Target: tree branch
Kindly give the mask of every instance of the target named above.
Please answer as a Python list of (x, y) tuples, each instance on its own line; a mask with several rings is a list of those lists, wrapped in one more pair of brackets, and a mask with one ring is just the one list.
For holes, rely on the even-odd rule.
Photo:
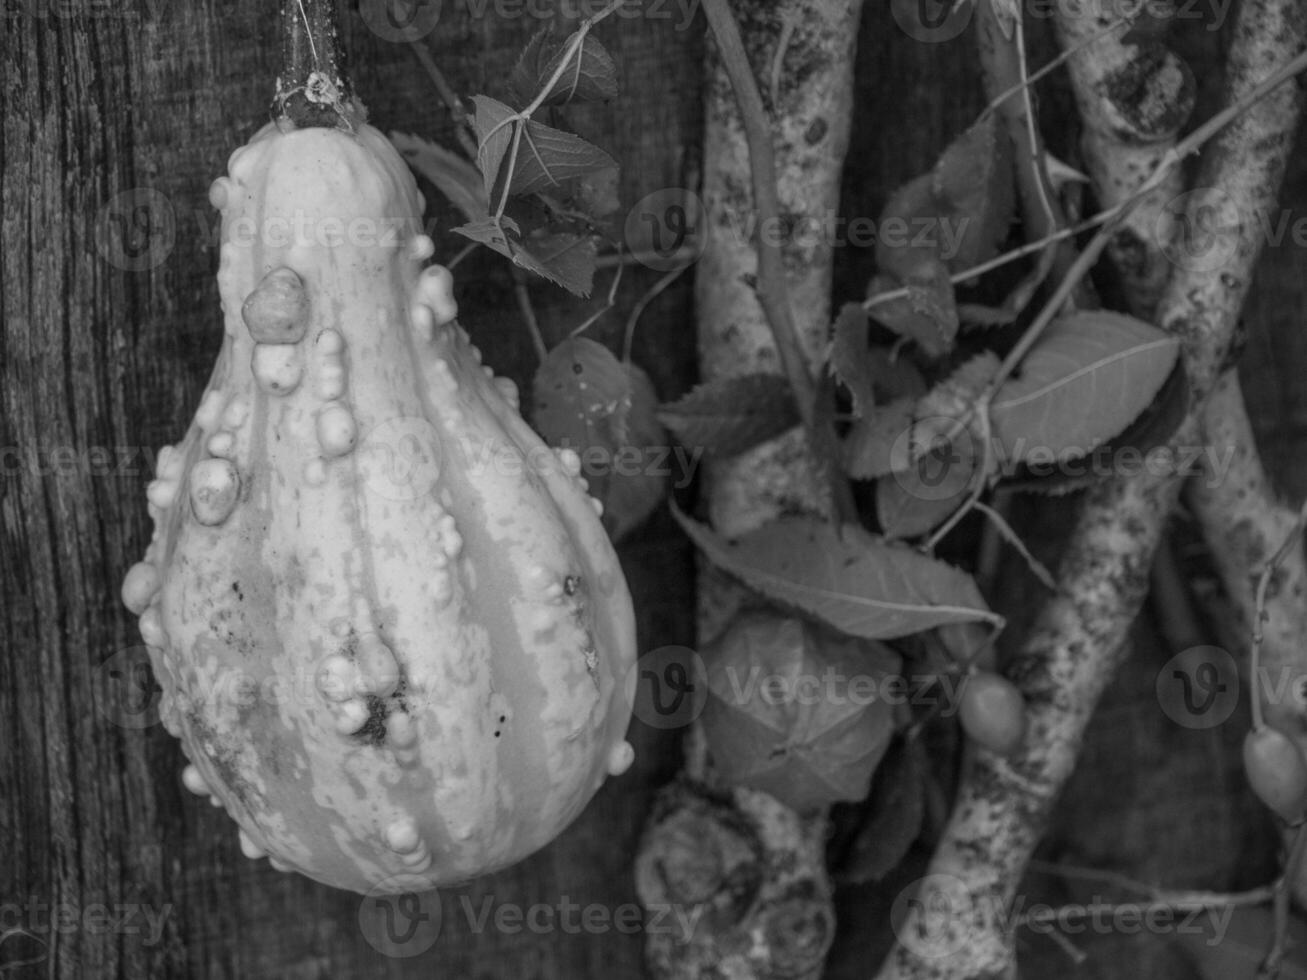
[[(791, 299), (781, 246), (767, 230), (777, 224), (781, 216), (772, 128), (740, 31), (726, 0), (705, 0), (704, 9), (726, 74), (736, 98), (747, 147), (754, 213), (760, 233), (756, 237), (757, 266), (756, 293), (770, 328), (771, 336), (806, 430), (809, 446), (831, 489), (831, 516), (845, 520), (857, 519), (850, 489), (838, 463), (839, 455), (834, 434), (816, 414), (817, 391), (810, 371), (814, 353), (803, 349)], [(785, 7), (772, 66), (772, 93), (775, 100), (784, 58), (801, 16), (797, 11)]]
[[(835, 213), (853, 109), (853, 68), (860, 0), (714, 0), (705, 6), (715, 33), (726, 39), (720, 51), (710, 45), (705, 83), (704, 184), (706, 247), (694, 271), (701, 371), (704, 380), (783, 368), (810, 418), (814, 405), (812, 376), (829, 336), (833, 243), (813, 237), (777, 243), (774, 224), (779, 215), (813, 217)], [(819, 977), (834, 930), (831, 884), (824, 865), (827, 815), (801, 817), (768, 795), (727, 784), (715, 774), (703, 730), (695, 724), (685, 740), (686, 766), (681, 778), (661, 792), (640, 844), (635, 873), (638, 892), (647, 906), (680, 901), (709, 909), (691, 936), (650, 932), (645, 953), (653, 976), (669, 979)], [(736, 458), (709, 462), (704, 495), (716, 531), (732, 537), (768, 523), (784, 512), (833, 513), (832, 489), (845, 481), (831, 481), (821, 444), (823, 422), (795, 429)], [(699, 645), (708, 644), (733, 619), (748, 593), (720, 572), (705, 566), (699, 580)], [(764, 105), (755, 78), (771, 78), (770, 105)], [(755, 243), (729, 231), (743, 225), (760, 229)]]
[[(1148, 573), (1164, 522), (1179, 490), (1178, 476), (1144, 474), (1112, 479), (1088, 491), (1059, 572), (1060, 592), (1045, 608), (1008, 670), (1026, 698), (1030, 723), (1023, 746), (1009, 759), (976, 750), (970, 760), (952, 816), (912, 912), (898, 931), (899, 941), (879, 975), (886, 980), (1012, 976), (1016, 959), (1004, 915), (1047, 821), (1054, 799), (1073, 769), (1088, 719), (1124, 655), (1126, 633), (1146, 593)], [(1237, 116), (1208, 149), (1199, 173), (1198, 187), (1222, 187), (1242, 221), (1221, 274), (1177, 268), (1159, 303), (1158, 321), (1183, 341), (1183, 356), (1194, 394), (1190, 413), (1171, 445), (1195, 445), (1200, 432), (1199, 420), (1229, 347), (1261, 244), (1255, 214), (1274, 202), (1299, 116), (1298, 86), (1289, 81)], [(1229, 60), (1226, 101), (1233, 104), (1303, 49), (1301, 10), (1272, 0), (1248, 0), (1240, 10)]]

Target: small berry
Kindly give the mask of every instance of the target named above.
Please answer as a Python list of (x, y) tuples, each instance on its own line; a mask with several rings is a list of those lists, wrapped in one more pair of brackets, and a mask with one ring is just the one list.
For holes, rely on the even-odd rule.
[(962, 727), (969, 737), (978, 744), (1000, 755), (1010, 754), (1019, 746), (1024, 736), (1027, 720), (1024, 700), (1014, 684), (995, 673), (981, 670), (973, 673), (967, 678), (963, 688), (959, 712)]
[(1302, 817), (1307, 806), (1307, 764), (1296, 744), (1287, 736), (1275, 728), (1264, 726), (1252, 730), (1246, 735), (1243, 746), (1243, 760), (1248, 780), (1254, 792), (1261, 801), (1287, 821), (1295, 821)]

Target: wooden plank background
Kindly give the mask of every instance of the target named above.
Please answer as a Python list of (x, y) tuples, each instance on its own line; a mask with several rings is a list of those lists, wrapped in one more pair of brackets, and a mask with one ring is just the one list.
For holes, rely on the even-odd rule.
[[(370, 943), (357, 898), (242, 858), (230, 820), (181, 788), (181, 752), (160, 726), (133, 727), (128, 697), (140, 638), (117, 596), (122, 573), (142, 554), (150, 532), (143, 493), (153, 450), (181, 436), (220, 343), (214, 216), (205, 192), (231, 153), (264, 121), (277, 61), (275, 4), (266, 0), (166, 4), (163, 0), (8, 0), (0, 10), (0, 225), (0, 594), (4, 602), (0, 679), (0, 964), (7, 977), (448, 977), (558, 979), (641, 976), (639, 935), (630, 933), (473, 929), (461, 909), (569, 901), (614, 911), (635, 900), (628, 866), (653, 790), (676, 770), (676, 735), (633, 725), (637, 767), (606, 787), (581, 819), (556, 844), (516, 868), (445, 894), (440, 934), (420, 956), (387, 956)], [(881, 4), (868, 4), (861, 35), (858, 112), (842, 211), (875, 218), (891, 188), (924, 168), (978, 110), (975, 65), (965, 38), (937, 46), (908, 42)], [(660, 15), (615, 19), (598, 30), (619, 62), (624, 92), (616, 104), (569, 112), (568, 123), (623, 162), (622, 202), (683, 183), (699, 166), (701, 16), (685, 27), (677, 3)], [(1307, 488), (1301, 451), (1307, 397), (1296, 381), (1303, 361), (1303, 250), (1288, 242), (1270, 252), (1248, 314), (1247, 386), (1276, 471), (1298, 493)], [(415, 132), (454, 145), (447, 114), (408, 47), (380, 38), (352, 5), (343, 26), (357, 87), (380, 128)], [(641, 651), (693, 640), (692, 555), (662, 513), (621, 550), (639, 610)], [(539, 22), (529, 16), (497, 16), (469, 1), (446, 3), (429, 47), (458, 92), (499, 94), (518, 52)], [(502, 261), (481, 253), (459, 266), (457, 280), (464, 321), (499, 372), (526, 383), (535, 364)], [(687, 277), (658, 300), (643, 320), (634, 353), (666, 398), (693, 382), (695, 350)], [(558, 339), (590, 310), (548, 286), (531, 287), (546, 334)], [(634, 266), (595, 335), (615, 342), (629, 307), (658, 275)], [(154, 221), (135, 230), (142, 270), (132, 272), (96, 230), (143, 214)], [(1211, 97), (1222, 32), (1194, 33), (1186, 53)], [(861, 295), (871, 250), (843, 249), (838, 256), (837, 298)], [(1212, 838), (1160, 834), (1151, 861), (1230, 838), (1227, 825)], [(864, 976), (866, 947), (842, 938), (831, 973)], [(856, 893), (842, 907), (846, 925), (865, 925), (884, 896)], [(1300, 153), (1285, 199), (1301, 217), (1307, 178)], [(1055, 130), (1069, 115), (1055, 84), (1044, 108)], [(428, 187), (429, 211), (448, 228), (457, 215)], [(451, 256), (462, 241), (437, 233), (438, 255)], [(135, 911), (113, 929), (96, 909)], [(1217, 785), (1207, 800), (1220, 813), (1227, 787)], [(43, 906), (70, 910), (53, 927)], [(140, 909), (161, 918), (156, 938)], [(1069, 133), (1050, 139), (1070, 156)]]

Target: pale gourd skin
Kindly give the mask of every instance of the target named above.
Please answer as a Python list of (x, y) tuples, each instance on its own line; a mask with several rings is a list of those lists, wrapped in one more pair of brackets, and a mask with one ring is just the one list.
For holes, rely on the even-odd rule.
[(402, 892), (457, 882), (510, 865), (548, 843), (579, 814), (606, 777), (630, 766), (629, 705), (621, 689), (636, 653), (629, 589), (571, 454), (549, 451), (518, 414), (512, 383), (490, 377), (458, 323), (447, 270), (420, 268), (433, 246), (419, 230), (422, 201), (409, 170), (376, 129), (280, 131), (270, 124), (234, 155), (210, 195), (224, 217), (219, 282), (227, 336), (197, 415), (181, 445), (163, 453), (148, 493), (156, 530), (146, 558), (123, 583), (163, 690), (160, 715), (191, 761), (184, 782), (222, 805), (240, 826), (244, 851), (334, 886), (362, 892)]

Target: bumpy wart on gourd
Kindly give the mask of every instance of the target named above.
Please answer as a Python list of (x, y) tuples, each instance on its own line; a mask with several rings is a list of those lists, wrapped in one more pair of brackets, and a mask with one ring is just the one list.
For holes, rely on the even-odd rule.
[(456, 882), (506, 866), (548, 843), (579, 814), (606, 776), (629, 767), (627, 675), (636, 651), (630, 596), (573, 454), (554, 455), (521, 419), (512, 381), (493, 377), (457, 322), (450, 273), (441, 267), (420, 268), (434, 248), (418, 229), (423, 201), (403, 161), (375, 128), (284, 130), (269, 124), (233, 156), (209, 197), (222, 212), (223, 238), (218, 279), (227, 332), (206, 393), (183, 441), (162, 451), (147, 494), (155, 531), (145, 559), (126, 574), (122, 598), (137, 615), (162, 692), (160, 716), (189, 759), (182, 782), (226, 809), (239, 825), (243, 852), (343, 889), (401, 892)]

